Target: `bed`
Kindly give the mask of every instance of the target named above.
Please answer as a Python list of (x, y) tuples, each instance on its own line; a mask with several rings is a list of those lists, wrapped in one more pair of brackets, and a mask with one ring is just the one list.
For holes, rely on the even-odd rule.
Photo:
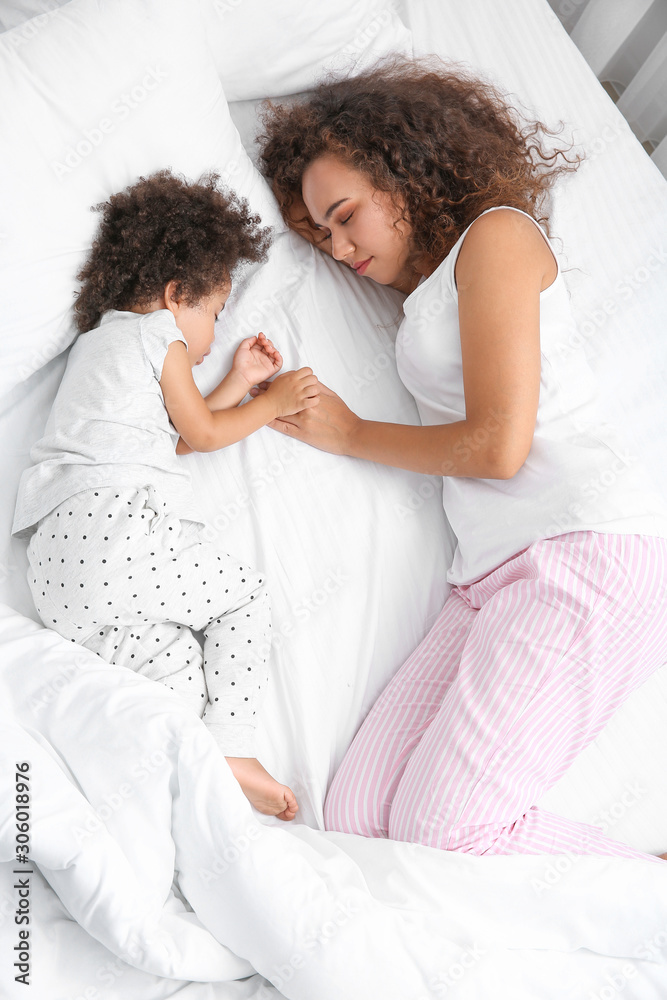
[[(476, 69), (550, 124), (565, 121), (565, 135), (589, 153), (578, 172), (561, 179), (551, 195), (553, 230), (580, 327), (581, 340), (613, 419), (624, 425), (636, 454), (648, 459), (656, 492), (667, 495), (667, 461), (662, 444), (666, 416), (667, 186), (544, 0), (412, 0), (342, 4), (334, 20), (320, 8), (229, 0), (107, 0), (41, 4), (0, 6), (1, 131), (11, 153), (0, 165), (5, 200), (0, 226), (0, 288), (3, 300), (1, 429), (0, 674), (2, 720), (0, 826), (0, 951), (2, 996), (49, 1000), (177, 997), (187, 1000), (428, 1000), (445, 996), (460, 1000), (585, 1000), (620, 996), (658, 1000), (667, 994), (667, 865), (571, 855), (477, 857), (323, 831), (322, 806), (329, 782), (373, 700), (433, 623), (449, 591), (445, 579), (455, 547), (436, 478), (323, 454), (266, 428), (222, 452), (185, 457), (212, 532), (249, 563), (265, 570), (272, 594), (274, 642), (258, 757), (298, 795), (299, 818), (288, 825), (252, 811), (203, 724), (166, 690), (65, 641), (39, 621), (27, 587), (25, 542), (9, 537), (17, 483), (47, 417), (73, 337), (68, 314), (77, 266), (96, 223), (88, 207), (147, 170), (168, 164), (190, 176), (215, 166), (275, 231), (270, 260), (239, 275), (198, 382), (204, 394), (216, 384), (240, 339), (263, 328), (283, 353), (286, 369), (307, 364), (361, 416), (417, 424), (417, 408), (397, 377), (393, 349), (403, 295), (362, 280), (285, 228), (257, 165), (257, 110), (262, 98), (303, 95), (322, 71), (353, 72), (385, 52), (432, 53)], [(666, 851), (667, 649), (664, 667), (626, 703), (541, 803), (651, 854)], [(17, 861), (18, 830), (29, 810), (29, 864)], [(177, 136), (159, 126), (170, 112), (181, 125)]]

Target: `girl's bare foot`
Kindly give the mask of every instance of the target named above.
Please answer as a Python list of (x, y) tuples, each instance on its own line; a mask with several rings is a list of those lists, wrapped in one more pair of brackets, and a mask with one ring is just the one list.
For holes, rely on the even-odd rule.
[(657, 856), (667, 861), (667, 853)]
[(293, 792), (288, 786), (279, 783), (269, 774), (256, 758), (238, 757), (226, 757), (227, 762), (246, 796), (254, 807), (262, 813), (275, 816), (286, 821), (293, 820), (299, 807)]

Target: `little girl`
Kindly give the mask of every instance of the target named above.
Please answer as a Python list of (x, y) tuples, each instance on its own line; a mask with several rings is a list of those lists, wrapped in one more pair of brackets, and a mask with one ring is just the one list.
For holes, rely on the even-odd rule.
[[(21, 477), (12, 534), (29, 537), (29, 585), (43, 624), (116, 664), (122, 664), (173, 689), (204, 718), (248, 799), (260, 811), (290, 821), (299, 809), (293, 792), (270, 776), (255, 757), (256, 714), (267, 681), (270, 605), (263, 577), (203, 538), (204, 523), (196, 505), (189, 474), (177, 456), (192, 451), (212, 451), (233, 443), (278, 418), (317, 404), (319, 382), (308, 367), (278, 375), (265, 395), (239, 406), (251, 387), (281, 370), (283, 358), (263, 333), (241, 341), (228, 374), (204, 400), (191, 373), (211, 351), (215, 323), (231, 291), (232, 273), (240, 261), (264, 261), (271, 230), (259, 229), (245, 202), (218, 189), (214, 172), (190, 184), (163, 169), (101, 203), (101, 226), (79, 279), (83, 284), (73, 307), (80, 335), (74, 344), (44, 434), (31, 451), (32, 464)], [(190, 629), (204, 632), (203, 653)]]

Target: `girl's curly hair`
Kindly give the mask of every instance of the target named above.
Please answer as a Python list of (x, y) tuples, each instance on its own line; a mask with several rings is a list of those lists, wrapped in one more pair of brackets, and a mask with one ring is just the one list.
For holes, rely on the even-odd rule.
[(74, 305), (76, 324), (80, 333), (92, 329), (108, 309), (126, 310), (147, 305), (160, 295), (169, 281), (177, 282), (176, 295), (188, 305), (195, 304), (231, 281), (232, 273), (240, 261), (256, 262), (265, 261), (271, 238), (271, 228), (259, 229), (260, 215), (251, 215), (248, 203), (234, 193), (218, 187), (219, 175), (211, 170), (195, 182), (189, 182), (165, 169), (143, 178), (92, 209), (103, 213), (89, 256), (76, 278), (83, 283)]
[[(264, 131), (258, 136), (262, 172), (269, 178), (286, 223), (297, 231), (314, 227), (310, 216), (296, 217), (289, 207), (300, 203), (302, 177), (307, 166), (321, 155), (332, 154), (369, 177), (375, 189), (389, 193), (398, 212), (412, 226), (408, 267), (425, 254), (441, 263), (467, 226), (489, 207), (505, 205), (516, 207), (536, 218), (542, 197), (559, 174), (577, 169), (582, 154), (569, 161), (563, 149), (543, 150), (539, 134), (558, 135), (539, 121), (521, 122), (518, 113), (498, 89), (453, 64), (448, 66), (435, 55), (412, 59), (394, 54), (377, 62), (372, 69), (350, 79), (322, 79), (303, 101), (277, 105), (265, 100), (258, 110)], [(548, 223), (547, 217), (541, 214), (536, 221)], [(560, 155), (566, 163), (554, 163)]]

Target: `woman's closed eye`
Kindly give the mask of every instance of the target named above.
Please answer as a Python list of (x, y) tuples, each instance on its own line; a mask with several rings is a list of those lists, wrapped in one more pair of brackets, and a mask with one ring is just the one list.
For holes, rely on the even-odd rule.
[[(323, 236), (321, 240), (317, 241), (318, 243), (322, 243), (331, 238), (331, 234), (330, 232)], [(354, 213), (351, 213), (348, 217), (340, 222), (341, 226), (346, 224), (351, 218)], [(321, 229), (324, 227), (316, 226), (317, 229)]]

